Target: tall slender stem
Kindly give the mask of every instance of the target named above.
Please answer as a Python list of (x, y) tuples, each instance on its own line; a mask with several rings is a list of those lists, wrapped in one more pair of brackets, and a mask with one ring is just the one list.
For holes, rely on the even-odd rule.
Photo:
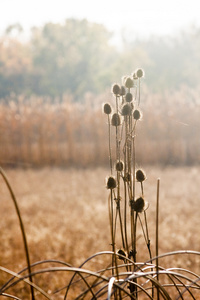
[(108, 131), (109, 145), (109, 159), (110, 165), (111, 173), (112, 175), (112, 158), (111, 143), (111, 126), (110, 121), (110, 117), (108, 114)]
[(127, 193), (126, 188), (126, 184), (124, 181), (124, 230), (125, 238), (126, 250), (128, 254), (129, 252), (128, 240), (127, 229)]
[(122, 216), (121, 215), (120, 203), (119, 203), (117, 208), (118, 210), (119, 217), (120, 227), (122, 241), (122, 245), (125, 250), (125, 242), (123, 230)]
[[(159, 283), (159, 263), (158, 259), (159, 251), (159, 197), (160, 183), (160, 179), (158, 179), (157, 182), (157, 191), (156, 208), (156, 266), (157, 280)], [(157, 300), (159, 300), (160, 299), (159, 294), (159, 288), (157, 285)]]
[(139, 83), (139, 89), (138, 102), (138, 107), (140, 104), (140, 78), (138, 79)]
[[(0, 173), (2, 176), (6, 184), (9, 191), (14, 204), (19, 221), (24, 245), (26, 258), (27, 261), (27, 265), (29, 273), (29, 279), (32, 284), (33, 282), (31, 274), (31, 267), (29, 254), (28, 245), (26, 237), (25, 230), (19, 207), (14, 193), (8, 180), (6, 175), (1, 167), (0, 168)], [(36, 299), (35, 298), (34, 293), (34, 289), (32, 285), (30, 286), (32, 298), (32, 300)]]

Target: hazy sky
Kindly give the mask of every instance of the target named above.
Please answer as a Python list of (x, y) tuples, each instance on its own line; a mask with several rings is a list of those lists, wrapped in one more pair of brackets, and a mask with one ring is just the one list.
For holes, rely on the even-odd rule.
[(118, 31), (122, 28), (127, 28), (134, 32), (137, 36), (147, 36), (150, 34), (170, 34), (177, 31), (181, 28), (185, 28), (192, 24), (200, 24), (200, 0), (170, 0), (166, 1), (158, 0), (125, 0), (121, 1), (113, 0), (31, 0), (1, 0), (0, 29), (1, 33), (9, 25), (18, 22), (26, 29), (35, 26), (40, 26), (47, 22), (56, 22), (61, 23), (67, 18), (71, 17), (82, 18), (86, 18), (91, 21), (102, 23), (111, 31)]

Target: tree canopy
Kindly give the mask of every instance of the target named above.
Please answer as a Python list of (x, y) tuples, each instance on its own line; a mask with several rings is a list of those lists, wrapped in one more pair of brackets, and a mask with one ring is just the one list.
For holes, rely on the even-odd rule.
[[(188, 31), (184, 31), (173, 37), (153, 37), (141, 40), (135, 39), (133, 35), (129, 33), (123, 41), (121, 48), (111, 43), (112, 35), (103, 25), (89, 22), (87, 20), (67, 19), (64, 24), (47, 23), (42, 28), (32, 28), (30, 39), (25, 42), (18, 38), (23, 29), (19, 24), (10, 25), (7, 29), (5, 33), (0, 39), (0, 98), (6, 98), (13, 94), (17, 96), (21, 94), (28, 96), (32, 94), (39, 96), (47, 96), (53, 99), (58, 98), (62, 101), (63, 94), (71, 94), (75, 99), (80, 101), (86, 92), (99, 93), (103, 92), (114, 80), (119, 81), (119, 75), (132, 72), (135, 68), (140, 67), (145, 69), (146, 77), (145, 81), (149, 88), (158, 91), (166, 89), (175, 89), (183, 85), (197, 86), (200, 74), (200, 29), (196, 27), (191, 27)], [(12, 35), (13, 30), (17, 31), (18, 35)]]

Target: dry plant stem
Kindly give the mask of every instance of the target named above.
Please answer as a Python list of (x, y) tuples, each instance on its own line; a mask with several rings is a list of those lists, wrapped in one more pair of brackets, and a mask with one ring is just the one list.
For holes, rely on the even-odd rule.
[[(131, 188), (132, 184), (135, 185), (132, 183), (131, 174), (131, 158), (130, 139), (129, 135), (130, 133), (130, 123), (127, 116), (125, 118), (125, 139), (124, 156), (125, 166), (126, 164), (125, 175), (127, 172), (130, 177), (130, 184), (128, 180), (125, 184), (125, 198), (127, 198), (127, 193), (128, 191), (129, 199), (130, 201), (134, 201), (133, 197), (134, 199), (133, 193), (134, 193)], [(134, 248), (134, 211), (131, 207), (131, 239), (132, 251)], [(126, 216), (125, 218), (125, 225), (126, 223)], [(125, 227), (125, 231), (127, 232), (127, 230)], [(133, 181), (134, 183), (134, 179), (133, 177)], [(126, 200), (125, 202), (127, 202)], [(126, 213), (126, 210), (125, 211)], [(128, 246), (127, 247), (128, 249)]]
[[(36, 262), (32, 264), (31, 263), (31, 268), (33, 268), (35, 266), (42, 265), (40, 264), (52, 263), (56, 263), (67, 266), (71, 267), (71, 265), (65, 262), (59, 260), (49, 259), (50, 260), (45, 260)], [(12, 277), (1, 287), (0, 292), (1, 293), (7, 289), (9, 289), (11, 287), (13, 286), (11, 285), (16, 283), (12, 283), (15, 279), (18, 276), (14, 276)], [(19, 275), (21, 274), (27, 270), (27, 267), (26, 266), (25, 268), (21, 270), (16, 274)], [(52, 292), (54, 293), (58, 292), (56, 291)], [(63, 288), (61, 289), (63, 289), (67, 288), (65, 287)]]
[(132, 146), (132, 152), (133, 152), (132, 154), (133, 158), (132, 156), (133, 163), (132, 161), (133, 167), (133, 175), (134, 173), (133, 180), (132, 188), (133, 192), (132, 190), (133, 196), (133, 200), (135, 200), (135, 172), (136, 166), (134, 165), (136, 165), (135, 150), (135, 127), (136, 127), (135, 125), (133, 131)]
[(128, 254), (129, 252), (128, 240), (127, 229), (127, 197), (126, 184), (124, 180), (124, 226), (125, 240), (126, 250)]
[[(135, 153), (135, 132), (136, 126), (133, 127), (135, 128), (131, 128), (131, 136), (133, 131), (132, 146), (132, 165), (133, 171), (132, 169), (133, 174), (132, 191), (132, 200), (134, 203), (135, 199), (135, 171), (136, 167), (135, 166), (136, 162)], [(132, 221), (133, 233), (132, 249), (133, 251), (133, 261), (136, 262), (136, 251), (137, 253), (136, 244), (136, 239), (137, 221), (138, 214), (136, 211), (136, 215), (134, 214), (134, 210), (132, 208), (131, 210)], [(136, 300), (138, 298), (137, 289), (137, 285), (134, 286), (134, 291), (136, 296)], [(134, 282), (137, 283), (137, 279), (135, 279)], [(135, 268), (134, 266), (134, 270), (135, 272)], [(135, 215), (135, 217), (133, 216)]]
[[(132, 226), (133, 226), (133, 236), (134, 234), (133, 241), (133, 246), (132, 250), (133, 254), (133, 260), (135, 264), (136, 262), (136, 238), (137, 224), (137, 220), (138, 214), (137, 211), (134, 219), (134, 222)], [(137, 278), (135, 278), (133, 279), (134, 285), (129, 286), (131, 287), (131, 292), (135, 295), (135, 299), (138, 299), (137, 288)], [(131, 209), (131, 212), (134, 217), (134, 211), (135, 210)], [(134, 263), (134, 271), (136, 270), (136, 266)]]
[(134, 239), (135, 233), (134, 235), (135, 225), (135, 220), (134, 211), (131, 207), (131, 240), (133, 255), (133, 261), (135, 262), (134, 247)]
[(139, 87), (138, 98), (138, 107), (140, 104), (140, 78), (138, 79), (139, 83)]
[(144, 212), (144, 216), (146, 231), (147, 243), (147, 247), (149, 252), (150, 258), (151, 260), (152, 256), (150, 246), (150, 241), (148, 229), (147, 215), (145, 210)]
[(144, 195), (144, 193), (143, 182), (141, 182), (141, 191), (143, 197)]
[(137, 86), (136, 84), (135, 91), (135, 95), (134, 99), (136, 102), (137, 96), (137, 89), (138, 91)]
[[(111, 188), (110, 194), (111, 192), (110, 199), (110, 216), (111, 222), (110, 220), (111, 228), (111, 234), (112, 246), (112, 250), (114, 254), (112, 256), (112, 276), (115, 276), (114, 271), (116, 271), (116, 275), (118, 281), (119, 279), (119, 272), (118, 268), (116, 252), (115, 241), (116, 228), (117, 214), (117, 209), (116, 212), (115, 221), (114, 218), (114, 204), (113, 206), (114, 198), (113, 191)], [(118, 294), (116, 290), (114, 293), (115, 295), (115, 299), (117, 300), (118, 298)], [(121, 299), (121, 292), (119, 289), (119, 299)]]
[(120, 201), (121, 200), (117, 200), (120, 202), (118, 203), (117, 204), (117, 211), (119, 215), (120, 227), (121, 234), (122, 244), (122, 245), (125, 250), (125, 242), (123, 230), (122, 218), (121, 214)]
[(136, 252), (137, 254), (136, 245), (137, 247), (136, 243), (136, 239), (137, 227), (138, 213), (137, 211), (135, 216), (134, 231), (134, 245), (133, 252), (134, 258), (134, 262), (136, 262)]
[[(157, 281), (159, 281), (159, 268), (158, 270), (159, 263), (158, 259), (159, 251), (159, 197), (160, 183), (160, 179), (158, 179), (157, 182), (157, 191), (156, 208), (156, 258), (157, 256), (156, 261), (156, 267), (157, 277)], [(159, 288), (157, 288), (157, 300), (159, 300), (160, 299), (159, 294)]]
[(110, 115), (108, 115), (108, 131), (109, 145), (109, 160), (110, 164), (111, 174), (112, 176), (112, 158), (111, 143), (111, 128), (110, 119)]
[[(120, 142), (119, 133), (118, 126), (116, 126), (116, 159), (119, 160), (120, 160)], [(119, 111), (118, 104), (118, 98), (116, 95), (116, 109), (117, 115)]]
[[(13, 286), (22, 281), (28, 284), (28, 285), (33, 287), (46, 298), (50, 300), (52, 300), (46, 292), (38, 286), (26, 278), (28, 278), (29, 277), (30, 279), (30, 274), (28, 274), (24, 276), (20, 276), (19, 274), (5, 268), (1, 266), (0, 265), (0, 270), (5, 272), (13, 276), (14, 277), (18, 278), (17, 279), (11, 286)], [(11, 295), (13, 297), (10, 297), (15, 299), (15, 296)], [(34, 276), (34, 273), (32, 273), (31, 276)], [(1, 296), (3, 294), (2, 292)]]
[[(152, 257), (150, 246), (150, 241), (148, 228), (147, 215), (145, 209), (144, 211), (144, 218), (146, 231), (146, 235), (147, 247), (149, 252), (150, 260)], [(141, 182), (141, 188), (142, 196), (144, 196), (144, 191), (143, 182)]]
[[(144, 211), (144, 216), (146, 231), (146, 239), (147, 247), (149, 254), (150, 259), (152, 259), (152, 255), (151, 250), (150, 240), (148, 230), (148, 225), (146, 211)], [(152, 286), (152, 297), (154, 297), (154, 290)], [(152, 264), (152, 261), (151, 262)]]
[(176, 277), (178, 276), (173, 276), (177, 279), (175, 280), (178, 280), (184, 288), (184, 290), (182, 292), (179, 290), (177, 286), (171, 278), (170, 278), (174, 284), (174, 285), (179, 293), (179, 297), (177, 297), (177, 299), (182, 298), (180, 299), (185, 299), (181, 296), (187, 291), (194, 300), (196, 300), (196, 298), (195, 298), (190, 290), (190, 289), (193, 285), (194, 288), (194, 285), (192, 284), (196, 284), (200, 279), (200, 278), (198, 278), (194, 281), (191, 281), (191, 283), (187, 285), (184, 284), (183, 281), (178, 278)]
[(117, 219), (118, 211), (116, 208), (114, 222), (112, 223), (114, 223), (113, 227), (114, 225), (113, 236), (114, 236), (113, 240), (115, 241), (117, 228)]
[[(152, 255), (150, 247), (150, 241), (148, 233), (147, 224), (146, 213), (144, 210), (144, 214), (146, 229), (146, 234), (145, 232), (145, 228), (144, 230), (143, 224), (141, 219), (140, 214), (138, 214), (138, 218), (141, 226), (144, 238), (149, 252), (149, 255), (151, 264), (153, 263), (151, 259), (152, 259)], [(152, 287), (152, 297), (154, 297), (154, 290)], [(153, 272), (153, 268), (151, 268), (152, 273)]]
[[(108, 198), (108, 202), (109, 216), (110, 225), (111, 235), (111, 242), (112, 250), (114, 253), (114, 231), (113, 216), (113, 198), (112, 200), (113, 194), (112, 196), (113, 192), (111, 189), (110, 194)], [(112, 255), (112, 267), (114, 266), (114, 262), (113, 257)]]
[[(110, 199), (110, 216), (111, 232), (112, 249), (112, 250), (114, 254), (113, 253), (112, 260), (112, 266), (113, 268), (115, 266), (117, 274), (117, 278), (118, 276), (117, 259), (116, 255), (115, 252), (116, 254), (115, 243), (115, 236), (114, 213), (113, 198), (114, 198), (113, 194), (113, 190), (111, 188), (110, 194), (111, 192)], [(112, 270), (112, 275), (114, 275), (114, 268)]]
[[(129, 115), (127, 119), (128, 127), (127, 143), (128, 145), (128, 153), (127, 151), (128, 157), (127, 156), (128, 161), (127, 161), (128, 163), (128, 171), (131, 175), (132, 174), (131, 170), (132, 154), (132, 150), (131, 135), (131, 131), (132, 119)], [(130, 184), (132, 187), (132, 177), (130, 177)], [(132, 198), (132, 193), (131, 196)]]
[[(6, 184), (9, 191), (15, 207), (19, 221), (22, 235), (25, 251), (25, 252), (27, 263), (29, 274), (29, 279), (32, 284), (33, 282), (31, 274), (31, 267), (29, 253), (28, 249), (28, 245), (26, 237), (25, 230), (21, 216), (21, 215), (17, 201), (13, 191), (9, 182), (2, 168), (0, 166), (0, 173), (2, 176)], [(35, 300), (34, 291), (34, 289), (32, 285), (30, 285), (31, 294), (32, 298), (32, 300)]]
[(2, 296), (4, 296), (8, 298), (11, 298), (17, 300), (21, 300), (21, 299), (17, 297), (6, 293), (2, 293)]
[[(134, 203), (135, 199), (135, 130), (134, 132), (134, 136), (132, 140), (132, 155), (133, 173), (132, 192), (132, 200)], [(134, 252), (134, 255), (136, 255), (136, 240), (135, 242), (136, 232), (135, 233), (136, 228), (135, 224), (136, 220), (134, 218), (134, 211), (132, 208), (131, 212), (132, 220), (132, 225), (134, 230), (133, 234), (134, 236), (134, 240), (132, 242), (132, 248)], [(136, 262), (136, 257), (134, 257), (134, 262)]]
[(116, 209), (119, 215), (120, 228), (122, 241), (123, 248), (125, 249), (125, 244), (124, 240), (123, 227), (121, 213), (121, 208), (120, 203), (121, 199), (120, 194), (120, 173), (121, 172), (117, 171), (117, 194), (116, 205)]
[[(126, 163), (125, 163), (124, 168), (124, 176), (123, 180), (124, 184), (124, 232), (125, 234), (126, 248), (128, 254), (128, 244), (127, 229), (127, 225), (126, 227), (127, 223), (127, 197), (126, 182), (126, 178), (125, 178), (127, 171), (126, 167)], [(126, 145), (123, 149), (124, 158), (124, 162), (127, 162), (126, 161)]]
[(116, 126), (116, 159), (119, 160), (120, 160), (120, 141), (118, 135), (118, 126)]
[[(106, 252), (100, 252), (93, 255), (86, 259), (79, 267), (80, 270), (88, 261), (89, 261), (99, 255), (106, 254), (104, 253), (108, 254), (112, 254), (111, 253), (110, 251)], [(68, 285), (61, 289), (67, 288), (64, 298), (64, 300), (67, 299), (67, 295), (69, 291), (70, 287), (73, 283), (72, 283), (76, 275), (76, 272), (72, 277)], [(107, 269), (110, 265), (109, 263), (109, 266), (105, 269), (104, 269), (99, 272), (100, 276), (104, 276), (103, 275)], [(96, 278), (91, 286), (91, 287), (95, 284), (98, 279), (99, 278)]]

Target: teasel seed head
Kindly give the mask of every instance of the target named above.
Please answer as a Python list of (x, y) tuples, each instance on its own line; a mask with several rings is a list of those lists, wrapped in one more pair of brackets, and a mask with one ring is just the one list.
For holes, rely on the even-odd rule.
[(134, 85), (133, 79), (131, 77), (127, 77), (125, 80), (125, 86), (128, 88), (132, 88)]
[(133, 80), (137, 80), (138, 78), (136, 74), (136, 72), (133, 72), (132, 74)]
[(127, 102), (131, 102), (133, 100), (133, 96), (131, 92), (130, 94), (129, 91), (126, 95), (126, 97), (125, 97)]
[(121, 89), (119, 85), (117, 84), (113, 84), (112, 89), (113, 94), (116, 95), (120, 95), (121, 91)]
[(131, 115), (132, 111), (132, 107), (129, 103), (125, 103), (122, 107), (121, 112), (122, 116), (126, 116)]
[(142, 116), (141, 112), (139, 111), (141, 110), (135, 109), (133, 113), (133, 118), (136, 120), (140, 120)]
[(145, 205), (145, 201), (143, 197), (138, 197), (140, 198), (136, 199), (137, 200), (133, 202), (133, 207), (134, 211), (136, 211), (138, 213), (142, 212), (144, 209)]
[(144, 171), (140, 169), (139, 168), (136, 172), (136, 179), (138, 182), (142, 182), (146, 180), (146, 175)]
[(124, 261), (125, 260), (127, 256), (125, 251), (123, 249), (119, 249), (117, 252), (118, 256), (119, 254), (118, 258), (119, 260), (123, 260)]
[(115, 168), (116, 166), (116, 171), (120, 171), (119, 172), (123, 171), (124, 167), (124, 165), (123, 161), (118, 161), (117, 160), (116, 164)]
[(121, 125), (121, 119), (119, 114), (118, 113), (114, 113), (112, 116), (111, 122), (112, 126), (116, 126), (116, 127)]
[(111, 114), (112, 110), (112, 108), (110, 104), (109, 103), (105, 103), (103, 106), (103, 112), (108, 115)]
[(126, 90), (124, 86), (121, 86), (121, 90), (120, 95), (123, 96), (126, 94)]
[(145, 74), (143, 69), (140, 68), (136, 70), (136, 75), (139, 79), (140, 78), (144, 77), (144, 73)]
[(115, 177), (111, 176), (110, 175), (107, 179), (106, 184), (107, 189), (113, 189), (117, 187), (115, 186), (117, 186)]

